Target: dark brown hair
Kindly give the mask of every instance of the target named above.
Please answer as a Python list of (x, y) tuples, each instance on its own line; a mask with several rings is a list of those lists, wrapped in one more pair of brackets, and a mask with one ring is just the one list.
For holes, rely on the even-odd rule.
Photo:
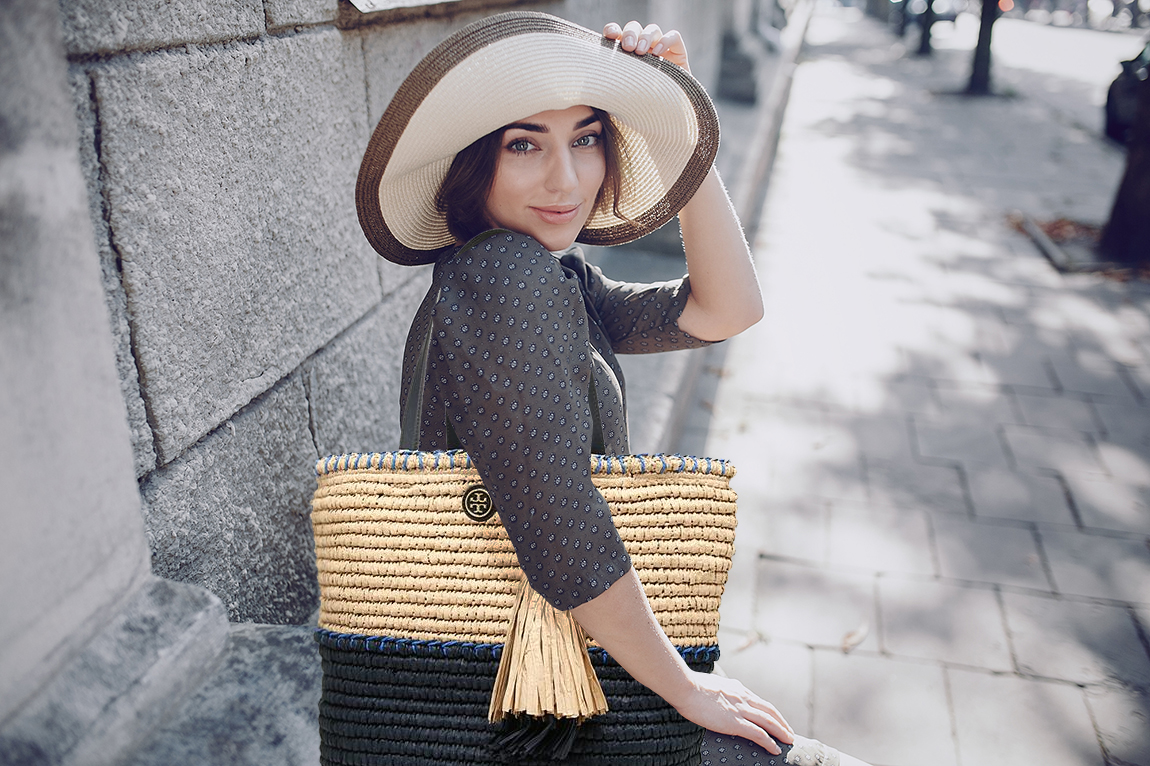
[[(437, 193), (435, 202), (438, 211), (445, 214), (448, 230), (462, 244), (492, 227), (486, 216), (487, 198), (494, 180), (497, 161), (506, 128), (500, 128), (480, 138), (459, 152), (455, 157)], [(619, 210), (621, 191), (621, 154), (625, 151), (618, 129), (607, 112), (593, 107), (592, 111), (603, 126), (601, 136), (605, 160), (605, 176), (595, 201), (593, 213), (609, 205), (616, 216), (628, 221)]]

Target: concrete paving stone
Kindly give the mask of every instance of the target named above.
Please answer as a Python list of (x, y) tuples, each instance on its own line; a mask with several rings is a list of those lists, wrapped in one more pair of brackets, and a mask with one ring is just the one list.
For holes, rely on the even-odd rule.
[(950, 461), (968, 466), (993, 466), (1001, 468), (1009, 468), (1009, 460), (1003, 448), (998, 425), (980, 420), (976, 416), (967, 419), (958, 414), (940, 423), (916, 416), (913, 420), (915, 435), (919, 454), (925, 459)]
[(1073, 524), (1074, 520), (1061, 485), (1056, 478), (1029, 474), (995, 467), (974, 466), (967, 469), (967, 477), (976, 516), (986, 518), (996, 518), (1053, 523)]
[(319, 601), (310, 517), (310, 500), (315, 488), (313, 468), (318, 455), (308, 427), (308, 405), (300, 375), (293, 375), (274, 387), (173, 462), (148, 476), (140, 486), (154, 573), (165, 578), (200, 585), (215, 593), (224, 603), (231, 621), (303, 625), (310, 619)]
[(996, 593), (989, 589), (969, 587), (929, 580), (920, 580), (886, 576), (879, 578), (879, 610), (881, 618), (881, 643), (883, 651), (891, 654), (1008, 672), (1013, 669), (1007, 637)]
[[(820, 499), (808, 498), (785, 504), (771, 504), (766, 513), (765, 532), (759, 542), (760, 551), (780, 557), (802, 559), (818, 564), (827, 564), (830, 521), (831, 516), (830, 501)], [(741, 520), (737, 536), (743, 533)], [(742, 513), (743, 501), (740, 497), (740, 514)]]
[(832, 502), (827, 535), (827, 563), (835, 567), (856, 568), (879, 572), (937, 575), (931, 543), (930, 519), (926, 511), (870, 507), (850, 503)]
[(1019, 670), (1024, 673), (1083, 684), (1118, 683), (1145, 685), (1150, 681), (1150, 659), (1142, 645), (1130, 612), (1125, 608), (1007, 592), (1003, 594), (1006, 615)]
[(955, 744), (952, 734), (943, 670), (939, 666), (822, 650), (814, 652), (814, 689), (813, 736), (859, 759), (884, 766), (951, 766), (957, 764)]
[[(801, 461), (792, 456), (777, 454), (771, 457), (760, 471), (761, 480), (767, 482), (769, 494), (773, 502), (791, 502), (804, 498), (817, 497), (832, 499), (863, 501), (867, 496), (867, 486), (858, 462), (816, 461)], [(723, 454), (730, 454), (737, 465), (755, 465), (755, 461), (746, 459), (747, 452), (739, 448), (738, 441), (732, 440), (733, 450)]]
[(1084, 393), (1107, 398), (1112, 401), (1134, 405), (1138, 404), (1137, 395), (1123, 378), (1118, 362), (1094, 350), (1075, 350), (1067, 355), (1051, 355), (1051, 364), (1064, 391)]
[(959, 517), (936, 514), (934, 518), (935, 538), (943, 577), (1051, 590), (1051, 586), (1044, 571), (1038, 545), (1030, 529), (971, 520)]
[(1082, 690), (1074, 686), (1019, 678), (1011, 675), (996, 675), (947, 668), (957, 736), (959, 763), (965, 766), (1017, 766), (1021, 764), (1041, 764), (1045, 766), (1102, 766), (1105, 762), (1091, 723)]
[[(94, 69), (101, 127), (101, 152), (112, 230), (120, 252), (138, 363), (161, 458), (165, 463), (276, 382), (382, 298), (375, 255), (361, 234), (350, 199), (367, 134), (363, 104), (363, 63), (359, 40), (329, 29), (209, 50), (190, 49), (110, 62)], [(296, 176), (289, 183), (278, 170), (290, 166)]]
[(1135, 602), (1150, 603), (1150, 549), (1144, 536), (1125, 539), (1043, 529), (1041, 533), (1042, 541), (1057, 589), (1062, 593)]
[(1057, 382), (1050, 372), (1047, 355), (1040, 349), (1022, 347), (1006, 355), (987, 353), (979, 353), (978, 360), (981, 365), (981, 380), (996, 385), (1045, 389), (1055, 387)]
[(275, 32), (289, 26), (316, 24), (335, 21), (337, 17), (338, 0), (264, 0), (267, 27), (269, 32)]
[(924, 378), (905, 376), (899, 376), (887, 382), (887, 389), (890, 399), (890, 409), (895, 413), (915, 412), (931, 415), (936, 415), (942, 410), (932, 381), (928, 378)]
[(1102, 463), (1096, 446), (1088, 433), (1067, 429), (1042, 428), (1033, 426), (1005, 425), (1003, 429), (1004, 437), (1018, 468), (1023, 471), (1036, 472), (1056, 471), (1063, 474), (1080, 473), (1106, 474), (1106, 466)]
[(399, 448), (399, 437), (402, 355), (394, 350), (404, 347), (410, 321), (429, 287), (425, 271), (339, 336), (304, 364), (302, 371), (307, 389), (315, 441), (321, 456), (354, 452), (380, 452)]
[(103, 213), (103, 200), (99, 177), (100, 171), (96, 145), (96, 124), (91, 79), (83, 68), (74, 66), (69, 73), (69, 77), (80, 136), (78, 144), (81, 164), (87, 186), (90, 215), (100, 261), (102, 282), (115, 346), (116, 368), (127, 413), (136, 477), (140, 477), (155, 468), (157, 460), (152, 431), (141, 393), (135, 358), (132, 351), (127, 302), (116, 257), (110, 243), (108, 226)]
[(857, 647), (864, 650), (877, 650), (874, 576), (821, 569), (806, 565), (763, 558), (759, 563), (755, 629), (762, 635), (771, 639), (800, 642), (812, 646), (841, 647), (845, 636), (853, 632), (865, 632), (866, 637)]
[(1104, 439), (1108, 442), (1124, 446), (1143, 454), (1150, 454), (1150, 407), (1131, 407), (1105, 402), (1095, 402), (1093, 406), (1101, 421), (1105, 432)]
[(225, 0), (195, 0), (191, 2), (157, 3), (146, 0), (70, 0), (60, 4), (64, 43), (69, 55), (101, 53), (117, 53), (127, 50), (145, 50), (191, 43), (209, 43), (256, 36), (264, 31), (264, 8), (259, 0), (232, 2)]
[(1016, 399), (1022, 412), (1026, 425), (1098, 433), (1100, 429), (1100, 424), (1089, 401), (1070, 396), (1039, 396), (1031, 394), (1017, 394)]
[(1143, 360), (1136, 364), (1126, 364), (1121, 371), (1125, 374), (1125, 382), (1136, 390), (1140, 404), (1144, 406), (1150, 401), (1150, 364), (1146, 363), (1145, 357), (1150, 355), (1146, 352), (1150, 349), (1144, 340), (1139, 345), (1139, 350), (1143, 352)]
[(1136, 766), (1150, 766), (1150, 693), (1127, 688), (1094, 687), (1086, 690), (1087, 703), (1090, 708), (1104, 748), (1111, 761)]
[(867, 460), (867, 474), (868, 498), (873, 505), (913, 509), (941, 510), (966, 514), (968, 507), (959, 472), (955, 468), (914, 463), (877, 461)]
[(720, 626), (726, 629), (745, 632), (754, 630), (757, 597), (759, 552), (753, 548), (743, 545), (737, 540), (720, 606)]
[(1103, 439), (1097, 445), (1101, 461), (1105, 465), (1107, 475), (1117, 481), (1137, 487), (1146, 488), (1150, 487), (1150, 451), (1143, 450), (1122, 445), (1114, 444)]
[(721, 658), (719, 664), (728, 677), (735, 678), (761, 697), (774, 704), (797, 733), (808, 735), (811, 730), (811, 714), (810, 705), (813, 677), (813, 650), (802, 645), (777, 641), (756, 641), (747, 647), (745, 638), (728, 646), (721, 644)]
[[(907, 412), (896, 412), (874, 416), (862, 416), (852, 421), (851, 427), (863, 453), (868, 460), (913, 462), (914, 458), (909, 432), (911, 428)], [(930, 394), (923, 393), (924, 398)]]
[(1150, 534), (1150, 488), (1102, 476), (1082, 475), (1067, 475), (1065, 478), (1082, 524), (1087, 527), (1144, 534)]

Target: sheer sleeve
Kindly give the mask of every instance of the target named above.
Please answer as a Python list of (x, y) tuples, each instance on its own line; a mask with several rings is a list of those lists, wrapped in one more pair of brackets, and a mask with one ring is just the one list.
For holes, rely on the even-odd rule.
[(585, 261), (581, 255), (569, 255), (562, 259), (563, 265), (581, 275), (587, 290), (588, 301), (592, 304), (616, 354), (641, 354), (707, 346), (712, 342), (697, 338), (679, 329), (677, 322), (685, 307), (690, 291), (689, 277), (658, 283), (631, 283), (615, 281), (606, 277), (598, 267)]
[(436, 264), (438, 292), (433, 311), (434, 328), (428, 362), (428, 381), (453, 431), (480, 471), (531, 585), (558, 609), (570, 609), (599, 595), (630, 569), (630, 562), (613, 522), (606, 502), (591, 482), (592, 421), (588, 396), (592, 361), (588, 343), (588, 321), (578, 280), (567, 276), (556, 259), (534, 240), (519, 234), (502, 233)]

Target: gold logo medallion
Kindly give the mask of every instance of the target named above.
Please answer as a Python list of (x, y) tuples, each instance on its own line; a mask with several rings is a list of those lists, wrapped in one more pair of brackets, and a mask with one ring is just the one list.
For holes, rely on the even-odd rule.
[(467, 489), (463, 495), (462, 506), (464, 513), (474, 521), (483, 522), (489, 519), (494, 514), (495, 510), (490, 494), (483, 485), (476, 485)]

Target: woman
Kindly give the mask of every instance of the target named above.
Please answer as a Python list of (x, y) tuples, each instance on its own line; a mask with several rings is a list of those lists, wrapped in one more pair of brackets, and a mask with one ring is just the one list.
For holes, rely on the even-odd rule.
[[(702, 763), (782, 764), (771, 756), (790, 750), (789, 763), (834, 764), (839, 754), (815, 742), (798, 738), (777, 709), (735, 681), (691, 669), (660, 628), (603, 501), (588, 479), (591, 452), (628, 453), (622, 373), (613, 355), (698, 346), (728, 338), (758, 321), (764, 312), (755, 272), (738, 220), (712, 164), (718, 138), (713, 106), (689, 73), (687, 51), (679, 33), (636, 23), (606, 25), (602, 38), (544, 14), (510, 13), (474, 24), (429, 54), (398, 91), (369, 144), (356, 192), (363, 231), (381, 254), (398, 263), (435, 263), (434, 282), (412, 325), (404, 360), (404, 448), (466, 450), (482, 474), (531, 587), (574, 618), (629, 674), (707, 732), (702, 749)], [(690, 278), (652, 286), (615, 283), (585, 262), (574, 241), (611, 245), (636, 239), (678, 214)]]

